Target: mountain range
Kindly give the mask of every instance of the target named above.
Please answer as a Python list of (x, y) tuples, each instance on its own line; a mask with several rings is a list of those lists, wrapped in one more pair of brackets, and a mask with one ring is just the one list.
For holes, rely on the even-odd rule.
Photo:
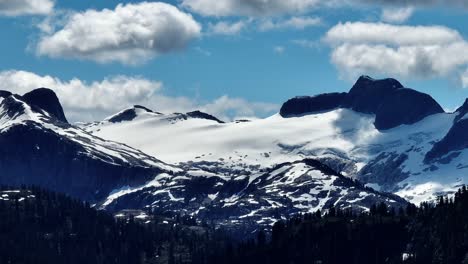
[(313, 212), (334, 207), (366, 212), (373, 204), (382, 203), (395, 207), (434, 199), (439, 195), (453, 194), (459, 187), (467, 182), (468, 112), (468, 101), (453, 113), (446, 113), (431, 96), (405, 87), (395, 79), (376, 80), (362, 75), (348, 93), (334, 93), (292, 98), (283, 104), (279, 113), (268, 118), (224, 122), (213, 116), (199, 111), (167, 114), (154, 111), (142, 106), (133, 106), (103, 120), (91, 123), (70, 124), (55, 93), (48, 88), (40, 88), (23, 95), (0, 90), (0, 184), (15, 185), (36, 185), (65, 193), (90, 202), (96, 207), (114, 212), (124, 209), (144, 209), (159, 213), (184, 214), (225, 226), (269, 226), (276, 221), (298, 213)]

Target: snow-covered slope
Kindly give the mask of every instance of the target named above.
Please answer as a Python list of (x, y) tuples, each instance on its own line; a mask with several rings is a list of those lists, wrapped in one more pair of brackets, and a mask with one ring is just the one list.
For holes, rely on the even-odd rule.
[[(428, 162), (425, 158), (436, 142), (444, 138), (454, 124), (454, 119), (460, 113), (443, 113), (437, 103), (427, 95), (404, 88), (394, 79), (374, 80), (368, 77), (361, 77), (350, 92), (351, 98), (346, 103), (346, 94), (336, 94), (341, 100), (337, 106), (326, 102), (325, 107), (332, 108), (321, 111), (300, 113), (309, 105), (289, 108), (300, 111), (286, 117), (279, 114), (263, 119), (241, 122), (221, 123), (211, 119), (191, 118), (178, 118), (179, 114), (166, 114), (156, 113), (138, 108), (131, 108), (124, 111), (135, 113), (131, 119), (118, 122), (109, 121), (112, 117), (104, 121), (86, 125), (84, 129), (100, 137), (128, 144), (160, 159), (180, 166), (189, 170), (201, 169), (212, 172), (226, 180), (238, 175), (244, 175), (250, 177), (284, 162), (292, 162), (310, 158), (318, 160), (346, 176), (358, 179), (379, 190), (393, 192), (415, 203), (454, 191), (461, 185), (468, 182), (468, 151), (461, 149), (456, 157), (451, 157), (450, 161), (442, 159)], [(379, 105), (376, 98), (382, 97), (378, 93), (368, 94), (374, 86), (395, 101), (384, 100)], [(376, 129), (376, 116), (380, 116), (380, 127), (392, 127), (388, 129)], [(317, 110), (317, 100), (313, 98), (312, 109)], [(405, 117), (401, 112), (401, 108), (407, 112), (409, 117)], [(393, 106), (396, 117), (391, 117)]]
[[(35, 184), (90, 200), (97, 200), (107, 196), (110, 191), (122, 185), (138, 185), (148, 181), (159, 173), (176, 173), (182, 171), (179, 168), (169, 165), (126, 145), (102, 139), (67, 123), (65, 118), (57, 118), (56, 114), (60, 115), (60, 112), (49, 112), (44, 109), (62, 109), (57, 99), (54, 107), (54, 100), (42, 100), (49, 104), (31, 104), (22, 96), (3, 93), (0, 97), (0, 166), (0, 183), (11, 185), (26, 184)], [(40, 97), (35, 97), (34, 90), (30, 95), (33, 101)], [(50, 91), (47, 99), (56, 95)], [(43, 95), (42, 89), (37, 91)]]
[(117, 190), (98, 206), (114, 211), (129, 208), (145, 208), (162, 214), (171, 213), (187, 214), (195, 217), (200, 220), (211, 221), (218, 224), (231, 227), (236, 226), (247, 228), (259, 225), (270, 226), (279, 219), (285, 219), (296, 213), (312, 213), (318, 210), (325, 210), (332, 207), (357, 211), (367, 211), (373, 204), (383, 202), (389, 206), (398, 207), (406, 205), (406, 201), (395, 195), (379, 193), (335, 172), (327, 166), (315, 160), (304, 159), (296, 162), (279, 164), (262, 172), (251, 175), (244, 175), (240, 174), (229, 179), (201, 171), (197, 174), (194, 170), (184, 176), (171, 177), (161, 174), (148, 184), (133, 188), (125, 188)]
[[(332, 207), (365, 211), (373, 204), (382, 202), (395, 207), (405, 206), (407, 202), (396, 196), (377, 192), (343, 176), (317, 160), (303, 159), (299, 153), (289, 154), (288, 146), (275, 141), (278, 131), (284, 130), (281, 116), (267, 120), (276, 131), (259, 130), (257, 138), (242, 133), (247, 127), (259, 129), (257, 122), (247, 122), (226, 124), (212, 116), (198, 111), (182, 114), (164, 115), (139, 106), (124, 110), (102, 122), (86, 125), (87, 131), (68, 123), (58, 100), (52, 90), (40, 89), (29, 92), (27, 98), (0, 91), (0, 184), (15, 185), (37, 185), (93, 202), (99, 208), (114, 211), (125, 209), (150, 209), (157, 212), (175, 214), (189, 214), (206, 221), (229, 227), (256, 229), (259, 225), (267, 226), (294, 213), (328, 209)], [(120, 135), (119, 140), (127, 142), (126, 136), (143, 143), (151, 142), (152, 156), (124, 144), (100, 137), (99, 134), (108, 129), (113, 130), (108, 137)], [(186, 157), (177, 165), (170, 165), (155, 158), (160, 152), (170, 153), (172, 160)], [(333, 141), (326, 133), (318, 136), (327, 140), (324, 144), (330, 145)], [(284, 144), (302, 144), (300, 139), (281, 143)], [(322, 125), (334, 119), (334, 113)], [(225, 134), (234, 133), (238, 135), (231, 137)], [(316, 135), (320, 130), (312, 129)]]

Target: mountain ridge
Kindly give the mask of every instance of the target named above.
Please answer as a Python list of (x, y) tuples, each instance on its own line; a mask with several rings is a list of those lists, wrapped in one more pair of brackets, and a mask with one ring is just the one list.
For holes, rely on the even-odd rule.
[(394, 79), (390, 78), (377, 80), (367, 76), (361, 76), (352, 87), (348, 93), (335, 93), (321, 94), (311, 97), (297, 97), (289, 100), (283, 104), (280, 111), (280, 115), (284, 117), (291, 117), (309, 114), (322, 111), (328, 111), (337, 108), (348, 108), (363, 113), (376, 115), (375, 125), (377, 129), (382, 130), (390, 129), (405, 124), (412, 124), (423, 119), (428, 116), (435, 114), (444, 112), (441, 106), (429, 95), (409, 88), (405, 88), (401, 83)]

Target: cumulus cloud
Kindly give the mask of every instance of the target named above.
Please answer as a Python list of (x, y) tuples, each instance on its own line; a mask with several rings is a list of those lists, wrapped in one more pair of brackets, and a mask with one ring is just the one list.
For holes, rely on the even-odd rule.
[(54, 6), (54, 1), (50, 0), (0, 0), (0, 15), (7, 16), (11, 16), (34, 15), (46, 15), (52, 13)]
[(410, 78), (429, 78), (447, 76), (459, 72), (460, 68), (468, 65), (468, 42), (455, 30), (446, 27), (436, 26), (400, 26), (381, 23), (349, 23), (339, 24), (330, 29), (323, 40), (332, 47), (331, 59), (345, 78), (354, 78), (361, 74), (383, 74), (397, 77)]
[(265, 31), (283, 29), (293, 29), (302, 30), (308, 27), (320, 25), (322, 22), (320, 18), (316, 17), (291, 17), (291, 18), (280, 20), (266, 19), (260, 22), (259, 27), (260, 31)]
[(254, 17), (263, 16), (278, 15), (296, 13), (303, 13), (317, 6), (321, 0), (243, 0), (182, 0), (182, 6), (192, 11), (203, 15), (210, 16), (256, 16)]
[(393, 6), (414, 6), (423, 7), (434, 6), (455, 7), (459, 7), (468, 8), (468, 2), (465, 0), (359, 0), (359, 1), (370, 4), (375, 4)]
[(401, 8), (385, 8), (383, 9), (381, 17), (382, 21), (396, 23), (402, 23), (406, 21), (410, 18), (413, 13), (414, 9), (413, 7), (405, 7)]
[(90, 10), (70, 15), (62, 27), (56, 31), (41, 36), (37, 45), (37, 54), (53, 57), (75, 58), (96, 61), (100, 63), (115, 62), (126, 64), (132, 64), (141, 63), (153, 58), (158, 55), (180, 50), (186, 47), (191, 40), (200, 36), (201, 26), (195, 21), (191, 15), (183, 12), (171, 5), (158, 2), (144, 2), (136, 4), (119, 4), (114, 10), (104, 9), (100, 11)]
[(461, 75), (461, 79), (462, 87), (464, 88), (468, 88), (468, 69), (464, 71)]
[(53, 89), (60, 99), (69, 120), (74, 121), (91, 121), (100, 120), (123, 109), (136, 104), (144, 105), (157, 111), (167, 113), (192, 111), (198, 109), (215, 115), (224, 120), (228, 120), (238, 117), (264, 115), (276, 112), (279, 107), (274, 104), (258, 102), (252, 102), (239, 98), (234, 98), (224, 95), (212, 101), (207, 102), (185, 96), (175, 97), (165, 95), (162, 82), (146, 79), (141, 77), (119, 76), (109, 77), (102, 80), (89, 83), (76, 78), (67, 81), (47, 75), (39, 75), (31, 72), (11, 70), (0, 72), (0, 89), (22, 94), (39, 87), (47, 87)]
[(393, 25), (382, 23), (348, 22), (346, 23), (340, 23), (330, 29), (326, 34), (325, 41), (332, 44), (341, 44), (345, 43), (358, 44), (366, 43), (375, 44), (406, 45), (436, 45), (452, 43), (462, 40), (461, 35), (455, 30), (441, 26), (405, 26)]
[(216, 23), (209, 23), (208, 26), (208, 34), (223, 35), (235, 35), (239, 34), (242, 30), (244, 30), (248, 22), (244, 21), (230, 22), (224, 21), (220, 21)]

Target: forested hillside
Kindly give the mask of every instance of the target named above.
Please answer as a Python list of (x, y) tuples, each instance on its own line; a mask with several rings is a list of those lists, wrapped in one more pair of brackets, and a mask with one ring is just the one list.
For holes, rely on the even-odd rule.
[(239, 263), (245, 264), (302, 263), (332, 264), (336, 263), (357, 264), (371, 263), (446, 264), (468, 264), (468, 192), (464, 186), (451, 198), (441, 197), (437, 204), (424, 203), (419, 207), (411, 205), (396, 211), (383, 204), (373, 206), (368, 213), (355, 214), (351, 211), (344, 211), (333, 208), (325, 213), (319, 212), (296, 216), (286, 221), (277, 222), (271, 230), (260, 231), (240, 241), (232, 238), (227, 231), (217, 230), (207, 224), (202, 224), (189, 217), (178, 217), (163, 221), (161, 216), (152, 215), (150, 221), (143, 222), (133, 218), (117, 220), (107, 212), (94, 210), (90, 205), (63, 195), (35, 188), (14, 189), (2, 187), (0, 191), (0, 263), (167, 263), (171, 264), (194, 263), (198, 264)]

